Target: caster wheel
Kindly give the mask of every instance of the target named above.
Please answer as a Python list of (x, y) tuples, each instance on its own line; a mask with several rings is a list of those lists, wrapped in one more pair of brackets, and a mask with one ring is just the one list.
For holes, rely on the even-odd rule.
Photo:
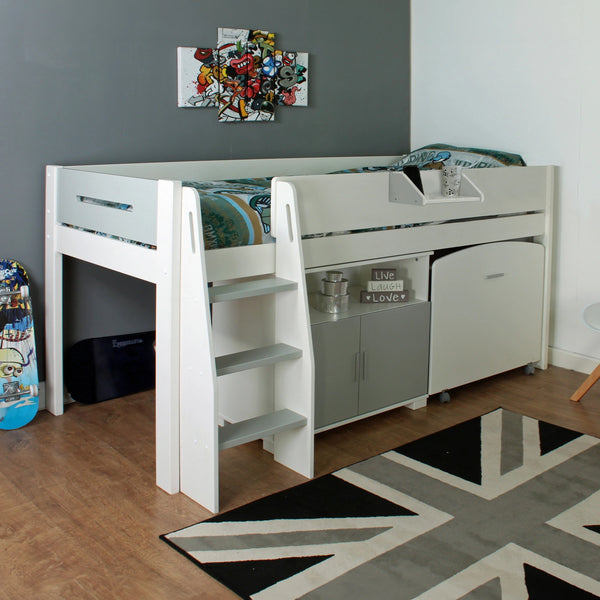
[(446, 391), (444, 391), (439, 394), (439, 399), (441, 403), (449, 403), (451, 398), (450, 395), (450, 393)]
[(529, 364), (524, 367), (524, 371), (526, 375), (534, 375), (535, 373), (535, 367), (533, 364)]

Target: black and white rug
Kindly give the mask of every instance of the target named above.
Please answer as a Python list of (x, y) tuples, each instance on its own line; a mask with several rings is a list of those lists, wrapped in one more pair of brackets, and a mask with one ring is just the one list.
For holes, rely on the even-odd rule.
[(161, 537), (242, 598), (282, 600), (297, 598), (337, 600), (358, 599), (489, 600), (577, 600), (600, 599), (600, 439), (500, 409), (349, 467)]

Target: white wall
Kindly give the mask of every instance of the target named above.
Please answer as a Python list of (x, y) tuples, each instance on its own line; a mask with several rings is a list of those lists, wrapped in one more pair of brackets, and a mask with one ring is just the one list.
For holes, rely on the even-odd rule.
[(552, 364), (587, 372), (596, 365), (600, 356), (600, 335), (586, 328), (581, 319), (581, 311), (588, 303), (600, 301), (600, 173), (597, 150), (600, 146), (600, 81), (598, 64), (600, 47), (597, 25), (600, 21), (600, 2), (595, 0), (507, 0), (492, 3), (474, 0), (412, 0), (412, 95), (411, 148), (437, 142), (518, 152), (531, 164), (555, 164), (560, 166), (557, 205), (555, 211), (554, 261), (550, 343)]

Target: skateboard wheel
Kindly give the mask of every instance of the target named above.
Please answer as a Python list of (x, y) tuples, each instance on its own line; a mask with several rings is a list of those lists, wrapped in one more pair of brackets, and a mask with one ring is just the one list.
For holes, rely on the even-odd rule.
[(32, 396), (37, 397), (38, 397), (39, 393), (39, 389), (37, 385), (30, 385), (29, 387), (29, 391)]
[(28, 298), (29, 296), (29, 286), (27, 285), (23, 285), (25, 286), (21, 286), (20, 291), (21, 297), (24, 298)]

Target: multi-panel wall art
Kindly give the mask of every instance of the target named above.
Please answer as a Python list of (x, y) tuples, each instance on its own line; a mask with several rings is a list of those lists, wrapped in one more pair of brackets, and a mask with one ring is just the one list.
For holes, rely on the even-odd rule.
[(178, 107), (211, 107), (217, 109), (219, 122), (274, 121), (277, 106), (308, 106), (308, 53), (277, 50), (275, 46), (275, 35), (261, 30), (218, 28), (217, 48), (196, 48), (178, 47)]

